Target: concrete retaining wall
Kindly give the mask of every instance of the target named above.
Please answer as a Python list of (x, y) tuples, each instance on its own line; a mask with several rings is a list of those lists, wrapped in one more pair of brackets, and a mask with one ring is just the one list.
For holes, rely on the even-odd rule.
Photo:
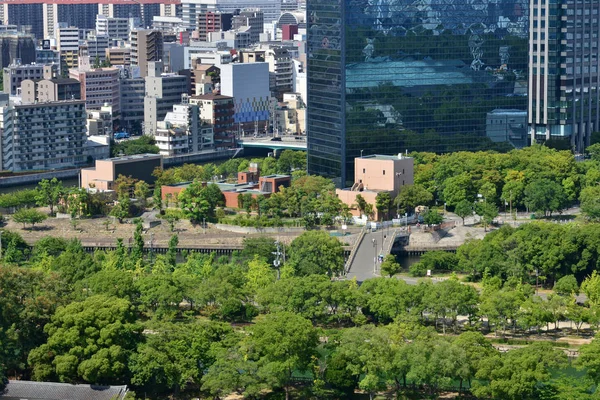
[(60, 170), (31, 174), (27, 175), (23, 175), (4, 177), (0, 177), (0, 187), (7, 187), (31, 184), (35, 184), (43, 179), (47, 179), (49, 180), (53, 178), (62, 179), (68, 179), (77, 178), (81, 169), (70, 169), (68, 170)]
[(281, 228), (273, 227), (258, 228), (250, 227), (243, 227), (234, 225), (220, 224), (214, 224), (213, 226), (218, 229), (230, 232), (246, 234), (265, 233), (272, 233), (274, 234), (282, 232), (298, 232), (300, 233), (305, 231), (305, 229), (300, 227), (296, 228), (280, 227)]

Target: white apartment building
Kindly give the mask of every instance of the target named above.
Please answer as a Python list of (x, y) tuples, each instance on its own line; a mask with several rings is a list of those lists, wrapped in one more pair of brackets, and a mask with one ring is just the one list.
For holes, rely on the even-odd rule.
[(85, 161), (84, 150), (84, 144), (86, 140), (86, 121), (85, 102), (80, 100), (70, 100), (57, 102), (30, 104), (11, 104), (3, 107), (0, 111), (1, 152), (0, 161), (3, 170), (17, 171), (40, 170), (55, 168), (64, 168), (77, 166)]
[[(205, 64), (214, 65), (218, 67), (223, 64), (227, 64), (232, 62), (232, 54), (227, 50), (219, 50), (215, 47), (213, 48), (209, 48), (197, 46), (188, 46), (184, 48), (184, 68), (189, 69), (193, 66), (193, 61), (197, 59), (199, 64)], [(223, 40), (223, 44), (226, 45), (226, 44)]]
[(166, 156), (170, 156), (189, 153), (193, 153), (213, 148), (214, 144), (214, 135), (212, 125), (200, 118), (200, 111), (198, 106), (187, 104), (187, 99), (185, 95), (182, 100), (183, 104), (174, 105), (172, 111), (168, 112), (163, 121), (158, 121), (156, 132), (154, 138), (160, 150), (160, 154)]
[(133, 21), (128, 18), (115, 18), (107, 17), (100, 14), (96, 16), (96, 31), (97, 35), (105, 35), (114, 40), (129, 40), (130, 31), (132, 27)]
[(181, 0), (182, 13), (182, 17), (185, 27), (194, 30), (196, 27), (196, 22), (201, 11), (206, 11), (211, 10), (226, 13), (233, 13), (238, 10), (247, 9), (260, 9), (264, 15), (264, 22), (269, 23), (278, 20), (281, 14), (281, 0)]
[(154, 136), (157, 122), (163, 120), (167, 113), (172, 110), (173, 105), (181, 103), (181, 94), (189, 92), (189, 82), (188, 77), (172, 73), (162, 73), (163, 67), (163, 62), (148, 62), (148, 75), (145, 79), (144, 120), (143, 132), (147, 135)]
[(90, 33), (87, 37), (85, 44), (83, 47), (84, 48), (91, 63), (94, 64), (96, 61), (103, 62), (106, 60), (106, 49), (110, 48), (110, 45), (112, 41), (108, 35), (97, 35)]

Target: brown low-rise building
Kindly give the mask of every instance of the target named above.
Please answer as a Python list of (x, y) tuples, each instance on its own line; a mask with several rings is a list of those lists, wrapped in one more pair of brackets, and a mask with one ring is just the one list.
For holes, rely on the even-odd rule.
[(95, 167), (81, 169), (81, 178), (80, 187), (87, 189), (95, 189), (100, 191), (115, 190), (115, 182), (119, 175), (130, 176), (135, 179), (144, 181), (150, 185), (155, 183), (156, 177), (152, 174), (156, 167), (162, 168), (162, 156), (155, 154), (143, 154), (137, 155), (112, 158), (103, 160), (96, 160)]
[[(263, 196), (267, 198), (272, 194), (280, 191), (281, 187), (289, 187), (291, 183), (291, 176), (287, 175), (275, 175), (259, 176), (259, 171), (255, 164), (251, 164), (249, 170), (238, 173), (238, 183), (214, 182), (219, 187), (225, 198), (225, 207), (232, 208), (239, 208), (239, 196), (243, 194), (251, 194), (254, 199), (259, 196)], [(164, 200), (168, 201), (176, 197), (189, 186), (193, 182), (183, 182), (172, 185), (163, 185), (161, 188), (161, 195)], [(211, 182), (203, 182), (203, 185), (207, 185)]]

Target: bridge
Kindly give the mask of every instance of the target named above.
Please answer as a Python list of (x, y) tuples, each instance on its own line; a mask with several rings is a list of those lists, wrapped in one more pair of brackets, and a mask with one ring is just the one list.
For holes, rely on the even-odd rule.
[(401, 227), (386, 226), (376, 230), (366, 229), (361, 237), (358, 238), (358, 242), (352, 250), (346, 268), (347, 272), (345, 276), (349, 279), (357, 278), (355, 279), (360, 282), (380, 275), (381, 260), (390, 253), (396, 242), (402, 241), (408, 243), (408, 235)]
[(307, 149), (306, 138), (305, 136), (287, 136), (273, 137), (267, 136), (259, 137), (247, 136), (242, 138), (238, 141), (241, 148), (255, 148), (270, 149), (275, 151), (292, 150), (299, 150), (304, 151)]

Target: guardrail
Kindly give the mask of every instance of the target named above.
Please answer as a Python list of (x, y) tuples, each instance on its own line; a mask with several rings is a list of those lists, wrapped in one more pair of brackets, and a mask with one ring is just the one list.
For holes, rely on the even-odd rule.
[(346, 274), (350, 271), (350, 267), (355, 257), (357, 250), (361, 243), (364, 238), (366, 231), (366, 229), (362, 229), (359, 233), (359, 234), (354, 243), (350, 251), (350, 253), (346, 262), (344, 270), (345, 274)]

